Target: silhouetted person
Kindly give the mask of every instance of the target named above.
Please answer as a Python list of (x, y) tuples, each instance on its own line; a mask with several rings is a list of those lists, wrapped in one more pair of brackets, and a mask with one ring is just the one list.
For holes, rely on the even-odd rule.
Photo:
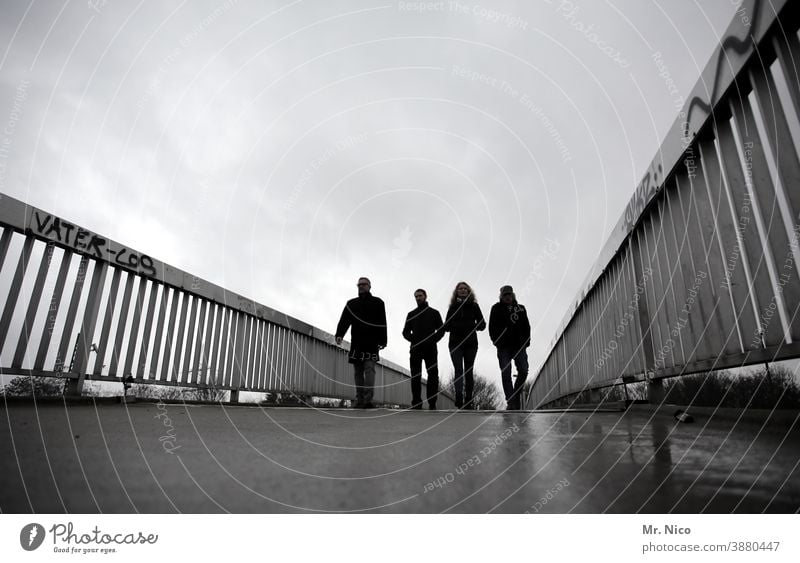
[(348, 301), (344, 308), (335, 334), (336, 344), (341, 345), (342, 340), (348, 329), (352, 327), (349, 361), (353, 365), (356, 390), (356, 408), (374, 408), (373, 398), (376, 364), (379, 360), (379, 350), (385, 348), (387, 343), (387, 333), (385, 307), (384, 302), (370, 293), (371, 285), (369, 278), (362, 277), (357, 281), (358, 297)]
[[(530, 336), (531, 328), (525, 307), (517, 302), (512, 286), (506, 285), (501, 288), (499, 302), (493, 305), (490, 313), (489, 328), (490, 337), (497, 348), (497, 353), (501, 371), (502, 383), (508, 410), (520, 410), (522, 389), (527, 378), (529, 366), (526, 349), (530, 344)], [(512, 383), (511, 368), (512, 362), (516, 365), (517, 371), (516, 381)]]
[(411, 385), (412, 393), (412, 409), (422, 410), (421, 383), (422, 364), (424, 360), (428, 376), (426, 390), (427, 399), (430, 410), (436, 410), (436, 404), (439, 388), (438, 365), (438, 351), (437, 344), (444, 334), (441, 329), (443, 325), (440, 313), (427, 304), (427, 295), (424, 289), (418, 289), (413, 293), (417, 304), (417, 308), (409, 312), (406, 319), (403, 331), (403, 337), (411, 343), (410, 352)]
[(454, 379), (456, 408), (472, 408), (474, 380), (473, 375), (474, 364), (478, 347), (477, 331), (485, 330), (486, 324), (471, 287), (464, 281), (458, 283), (452, 295), (443, 330), (450, 332), (448, 347), (455, 372)]

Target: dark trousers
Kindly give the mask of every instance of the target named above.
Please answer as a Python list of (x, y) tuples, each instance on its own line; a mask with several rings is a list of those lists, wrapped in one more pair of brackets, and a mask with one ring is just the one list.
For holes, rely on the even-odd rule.
[(474, 383), (473, 374), (474, 364), (477, 353), (477, 346), (466, 348), (460, 346), (449, 351), (454, 368), (454, 375), (455, 399), (456, 407), (460, 408), (466, 404), (470, 404), (473, 398), (473, 391)]
[(353, 362), (355, 385), (356, 383), (356, 397), (357, 405), (361, 406), (372, 403), (375, 378), (375, 361), (371, 360), (365, 360)]
[[(525, 349), (512, 349), (498, 348), (497, 353), (501, 371), (501, 376), (503, 388), (506, 400), (511, 409), (521, 409), (521, 390), (524, 385), (527, 378), (529, 368), (528, 363), (527, 353)], [(517, 371), (516, 381), (512, 383), (512, 362), (516, 365)]]
[(422, 362), (425, 362), (427, 373), (427, 382), (426, 393), (429, 406), (433, 410), (436, 406), (436, 402), (439, 390), (438, 363), (438, 353), (436, 349), (433, 349), (419, 352), (415, 352), (410, 355), (411, 386), (412, 392), (412, 406), (416, 406), (422, 403), (421, 389), (422, 379)]

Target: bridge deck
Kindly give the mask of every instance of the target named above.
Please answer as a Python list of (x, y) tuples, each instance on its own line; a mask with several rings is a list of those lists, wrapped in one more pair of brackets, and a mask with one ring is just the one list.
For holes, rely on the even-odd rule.
[(215, 512), (256, 513), (309, 511), (598, 513), (603, 512), (796, 512), (800, 506), (800, 426), (699, 419), (694, 424), (678, 424), (670, 416), (630, 411), (626, 413), (480, 413), (317, 410), (303, 409), (138, 404), (126, 405), (44, 405), (10, 404), (0, 409), (6, 422), (0, 429), (1, 512)]

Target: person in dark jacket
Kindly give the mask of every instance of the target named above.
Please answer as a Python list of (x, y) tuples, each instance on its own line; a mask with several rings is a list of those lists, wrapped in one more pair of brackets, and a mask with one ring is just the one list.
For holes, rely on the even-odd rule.
[[(501, 288), (499, 302), (493, 305), (490, 313), (489, 328), (490, 337), (496, 348), (501, 371), (502, 383), (508, 410), (521, 410), (521, 391), (527, 378), (529, 366), (526, 349), (530, 344), (530, 336), (531, 328), (525, 307), (518, 303), (511, 286), (506, 285)], [(511, 368), (512, 361), (516, 365), (517, 371), (516, 381), (512, 383)]]
[(356, 408), (375, 408), (372, 402), (374, 390), (375, 367), (379, 359), (379, 350), (385, 348), (387, 343), (387, 332), (385, 308), (384, 302), (370, 293), (371, 283), (368, 278), (362, 277), (357, 281), (358, 297), (347, 301), (340, 318), (335, 335), (336, 344), (340, 345), (345, 334), (352, 326), (349, 361), (354, 367), (354, 374), (356, 389)]
[(473, 377), (474, 364), (477, 353), (478, 345), (477, 332), (486, 329), (486, 323), (471, 287), (467, 283), (462, 281), (457, 284), (452, 295), (443, 329), (450, 333), (448, 346), (454, 367), (455, 404), (457, 408), (472, 408), (474, 382)]
[(440, 329), (443, 325), (441, 314), (427, 303), (427, 292), (423, 289), (418, 289), (413, 293), (417, 304), (417, 308), (409, 312), (406, 319), (403, 331), (404, 338), (410, 342), (410, 361), (412, 400), (412, 409), (422, 410), (421, 383), (422, 363), (424, 359), (428, 377), (426, 389), (426, 396), (430, 410), (436, 410), (436, 403), (439, 390), (438, 362), (438, 353), (437, 344), (444, 334)]

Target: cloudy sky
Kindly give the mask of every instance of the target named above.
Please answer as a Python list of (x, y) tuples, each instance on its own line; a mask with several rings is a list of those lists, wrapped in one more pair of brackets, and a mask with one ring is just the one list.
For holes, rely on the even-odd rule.
[[(0, 22), (0, 114), (8, 149), (1, 161), (0, 190), (143, 252), (333, 333), (344, 301), (355, 294), (357, 276), (370, 276), (375, 294), (386, 300), (391, 333), (386, 358), (405, 365), (408, 348), (400, 333), (416, 287), (427, 288), (432, 306), (443, 310), (457, 281), (471, 283), (487, 316), (501, 284), (513, 284), (533, 323), (532, 368), (542, 363), (557, 328), (677, 113), (681, 96), (687, 96), (737, 10), (736, 0), (534, 0), (523, 2), (284, 1), (132, 2), (92, 0), (73, 2), (4, 2)], [(483, 333), (477, 368), (499, 382), (494, 350)]]

